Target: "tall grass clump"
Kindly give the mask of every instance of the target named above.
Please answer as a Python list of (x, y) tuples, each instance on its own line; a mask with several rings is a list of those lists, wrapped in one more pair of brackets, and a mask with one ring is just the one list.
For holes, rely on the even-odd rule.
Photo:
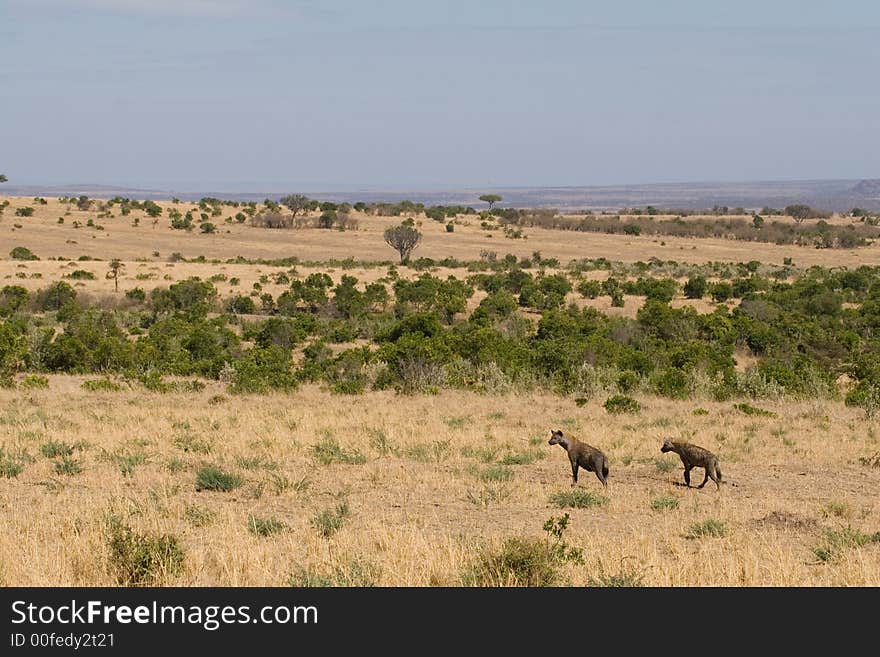
[(157, 534), (141, 533), (124, 524), (118, 516), (111, 516), (107, 523), (107, 540), (109, 565), (117, 584), (121, 586), (145, 586), (158, 585), (181, 573), (184, 567), (185, 555), (178, 538), (172, 534)]
[(197, 473), (196, 486), (196, 491), (206, 490), (224, 492), (228, 492), (242, 485), (243, 481), (241, 477), (235, 474), (226, 472), (216, 465), (206, 464), (201, 467)]

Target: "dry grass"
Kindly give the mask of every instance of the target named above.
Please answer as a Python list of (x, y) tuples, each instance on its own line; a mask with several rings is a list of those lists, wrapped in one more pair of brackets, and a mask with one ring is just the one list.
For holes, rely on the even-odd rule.
[[(429, 397), (399, 397), (387, 392), (340, 398), (310, 386), (290, 395), (234, 397), (213, 381), (200, 393), (163, 395), (127, 388), (120, 392), (91, 392), (81, 389), (82, 377), (52, 376), (47, 390), (0, 390), (0, 522), (0, 586), (113, 585), (120, 583), (120, 553), (138, 581), (169, 585), (283, 585), (288, 583), (403, 586), (458, 585), (484, 551), (498, 550), (508, 539), (545, 540), (544, 522), (563, 513), (550, 498), (568, 490), (569, 470), (564, 451), (546, 444), (550, 428), (562, 428), (604, 450), (610, 459), (610, 488), (605, 492), (590, 473), (581, 472), (581, 489), (608, 497), (606, 503), (564, 510), (572, 515), (565, 541), (583, 550), (583, 562), (561, 564), (559, 581), (576, 585), (629, 580), (651, 585), (880, 585), (880, 544), (872, 540), (830, 541), (829, 536), (871, 537), (880, 529), (880, 468), (870, 466), (878, 451), (878, 424), (839, 403), (761, 403), (777, 417), (747, 416), (727, 404), (643, 399), (639, 416), (610, 416), (596, 399), (582, 406), (553, 395), (488, 397), (449, 391)], [(401, 218), (361, 216), (358, 231), (272, 230), (222, 222), (238, 210), (224, 207), (215, 236), (171, 230), (166, 215), (156, 225), (140, 211), (106, 220), (57, 202), (33, 206), (32, 199), (14, 198), (0, 220), (0, 279), (32, 290), (63, 279), (108, 305), (134, 286), (149, 289), (193, 276), (227, 275), (216, 284), (221, 296), (250, 293), (255, 282), (289, 267), (166, 262), (172, 252), (211, 259), (264, 258), (395, 260), (381, 232)], [(686, 262), (759, 260), (779, 265), (788, 256), (799, 266), (873, 264), (880, 247), (828, 251), (721, 240), (635, 237), (526, 228), (527, 239), (512, 240), (481, 229), (477, 218), (463, 217), (450, 234), (437, 222), (423, 220), (424, 242), (414, 256), (476, 260), (484, 249), (526, 257), (537, 251), (560, 260), (600, 257), (629, 262), (655, 257)], [(684, 489), (679, 462), (667, 464), (658, 451), (662, 436), (694, 440), (719, 454), (726, 484), (721, 491)], [(624, 308), (611, 308), (607, 296), (588, 301), (573, 293), (568, 300), (633, 317), (643, 299), (629, 296)], [(198, 471), (242, 482), (226, 491), (199, 489)], [(328, 270), (336, 280), (345, 272), (367, 283), (385, 275), (383, 267)], [(117, 296), (105, 274), (114, 256), (125, 261)], [(14, 246), (27, 246), (43, 260), (23, 262), (7, 258)], [(61, 278), (77, 268), (92, 272), (97, 279), (80, 281)], [(707, 313), (714, 306), (707, 301), (675, 300)], [(47, 258), (83, 255), (104, 260), (63, 262)], [(276, 296), (288, 286), (267, 282), (261, 290)], [(34, 217), (15, 217), (16, 207), (35, 206)], [(484, 294), (477, 292), (468, 304), (472, 310)], [(106, 230), (85, 227), (90, 217)], [(692, 415), (698, 405), (709, 413)]]
[[(0, 584), (22, 586), (117, 584), (108, 543), (108, 517), (115, 517), (144, 537), (176, 536), (185, 555), (183, 569), (158, 573), (163, 585), (285, 585), (296, 572), (296, 581), (425, 586), (457, 585), (483, 547), (496, 548), (511, 537), (543, 539), (542, 523), (561, 512), (549, 499), (569, 486), (569, 470), (564, 451), (546, 444), (550, 427), (560, 427), (605, 450), (611, 463), (609, 491), (603, 491), (591, 473), (582, 473), (580, 488), (609, 497), (607, 504), (567, 509), (572, 519), (564, 540), (583, 549), (584, 562), (560, 565), (562, 581), (581, 586), (623, 572), (637, 572), (645, 585), (880, 585), (880, 543), (842, 547), (832, 560), (819, 561), (813, 551), (833, 531), (849, 528), (871, 535), (880, 529), (880, 470), (862, 465), (858, 458), (878, 452), (878, 425), (840, 404), (798, 403), (763, 404), (778, 417), (747, 417), (728, 404), (640, 399), (644, 411), (638, 416), (609, 416), (595, 400), (582, 407), (552, 395), (489, 397), (453, 392), (424, 397), (400, 397), (382, 392), (349, 399), (308, 388), (287, 396), (227, 397), (221, 404), (208, 401), (222, 391), (218, 383), (197, 394), (164, 396), (137, 390), (94, 394), (80, 389), (81, 378), (57, 376), (45, 391), (0, 390), (3, 453), (29, 455), (19, 476), (0, 479)], [(719, 453), (726, 483), (721, 492), (683, 488), (679, 464), (665, 472), (658, 466), (660, 441), (664, 434), (691, 440)], [(241, 477), (244, 484), (228, 492), (196, 491), (197, 471), (206, 463)], [(319, 464), (314, 446), (330, 439), (367, 457), (365, 462)], [(40, 447), (51, 442), (69, 444), (82, 473), (61, 476)], [(507, 455), (544, 452), (545, 458), (507, 458), (522, 465), (500, 465)], [(320, 530), (322, 514), (339, 516), (326, 538)], [(183, 451), (186, 435), (200, 439), (203, 452)], [(484, 476), (492, 468), (509, 468), (509, 477)], [(724, 532), (694, 531), (718, 523)], [(254, 531), (255, 518), (274, 531)], [(693, 416), (698, 404), (709, 413)]]
[[(352, 213), (359, 221), (359, 230), (343, 232), (317, 229), (276, 230), (224, 223), (225, 218), (235, 215), (240, 210), (223, 206), (223, 216), (209, 219), (219, 229), (215, 235), (200, 234), (197, 226), (191, 233), (171, 229), (166, 210), (156, 225), (140, 210), (123, 217), (115, 206), (115, 218), (97, 219), (97, 211), (81, 211), (50, 198), (45, 206), (23, 197), (0, 197), (11, 201), (0, 221), (0, 256), (6, 257), (14, 246), (26, 246), (42, 258), (62, 256), (73, 258), (83, 255), (105, 259), (118, 258), (130, 263), (138, 258), (161, 262), (175, 251), (190, 259), (202, 254), (208, 259), (229, 259), (240, 255), (250, 259), (275, 259), (297, 255), (302, 261), (353, 258), (367, 260), (396, 260), (396, 254), (383, 241), (384, 228), (399, 223), (403, 217), (381, 217)], [(850, 250), (830, 250), (716, 239), (695, 239), (668, 237), (638, 237), (530, 228), (523, 229), (527, 239), (507, 239), (501, 231), (482, 230), (477, 216), (461, 216), (453, 233), (447, 233), (443, 224), (423, 218), (420, 229), (425, 237), (413, 257), (478, 259), (482, 249), (526, 257), (537, 249), (546, 257), (557, 257), (563, 264), (573, 259), (604, 257), (610, 260), (628, 262), (656, 258), (691, 263), (714, 261), (736, 262), (753, 260), (779, 265), (789, 256), (799, 266), (855, 266), (877, 262), (880, 245)], [(163, 208), (175, 207), (182, 212), (193, 210), (196, 217), (200, 214), (196, 204), (159, 202)], [(34, 206), (33, 217), (15, 217), (16, 208)], [(90, 218), (105, 230), (84, 226)], [(852, 220), (836, 218), (832, 223), (845, 223)], [(140, 218), (140, 226), (132, 226), (133, 218)], [(57, 224), (58, 217), (64, 217), (65, 224)], [(74, 229), (75, 220), (84, 225)], [(151, 256), (156, 250), (160, 258)]]

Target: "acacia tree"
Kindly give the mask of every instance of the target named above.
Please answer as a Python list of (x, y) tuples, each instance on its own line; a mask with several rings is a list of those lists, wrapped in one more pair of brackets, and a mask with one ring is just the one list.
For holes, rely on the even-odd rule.
[(107, 272), (106, 277), (108, 279), (113, 279), (115, 286), (115, 291), (118, 292), (118, 280), (120, 271), (124, 265), (119, 259), (114, 259), (109, 263), (110, 270)]
[(8, 179), (7, 178), (4, 174), (0, 174), (0, 183), (3, 183), (7, 182)]
[(799, 224), (812, 215), (812, 209), (809, 205), (801, 204), (794, 204), (786, 207), (784, 211), (795, 220), (795, 222)]
[(291, 212), (294, 218), (298, 212), (303, 212), (309, 208), (310, 200), (305, 195), (299, 194), (291, 194), (280, 199), (280, 204), (285, 206), (290, 209)]
[(493, 209), (494, 204), (503, 200), (501, 195), (494, 194), (485, 194), (481, 196), (480, 195), (479, 200), (489, 203), (489, 210)]
[(400, 261), (402, 265), (408, 263), (411, 252), (417, 247), (421, 240), (422, 235), (414, 226), (403, 223), (399, 225), (387, 228), (384, 232), (384, 238), (387, 244), (396, 250), (400, 255)]

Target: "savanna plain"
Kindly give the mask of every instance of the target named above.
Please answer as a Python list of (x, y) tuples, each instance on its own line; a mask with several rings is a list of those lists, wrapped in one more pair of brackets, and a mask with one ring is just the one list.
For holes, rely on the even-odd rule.
[[(794, 219), (783, 212), (699, 217), (617, 215), (615, 221), (643, 228), (604, 232), (582, 228), (589, 212), (561, 223), (550, 214), (395, 204), (355, 207), (307, 202), (237, 204), (211, 199), (144, 204), (122, 199), (0, 197), (0, 313), (0, 522), (0, 584), (11, 586), (880, 586), (880, 352), (873, 333), (880, 325), (880, 242), (869, 236), (841, 243), (829, 230), (872, 230), (869, 216)], [(724, 475), (721, 489), (685, 487), (679, 457), (659, 452), (664, 438), (696, 443), (717, 454)], [(574, 488), (566, 452), (547, 443), (553, 428), (603, 450), (611, 467), (608, 488), (583, 469)], [(736, 233), (688, 235), (687, 222), (714, 222), (795, 235), (770, 242)], [(420, 237), (406, 258), (385, 238), (401, 225)]]

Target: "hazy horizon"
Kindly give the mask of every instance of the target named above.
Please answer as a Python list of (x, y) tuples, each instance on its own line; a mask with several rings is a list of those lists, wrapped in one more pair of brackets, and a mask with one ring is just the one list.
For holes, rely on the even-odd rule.
[(492, 0), (477, 4), (455, 0), (439, 3), (249, 0), (0, 0), (3, 108), (0, 112), (0, 170), (13, 186), (103, 185), (169, 191), (280, 191), (435, 190), (808, 181), (878, 178), (880, 92), (872, 82), (880, 65), (880, 7), (866, 1), (838, 3), (751, 0), (716, 8), (691, 0), (676, 0), (659, 6), (643, 0), (592, 8), (571, 0), (543, 3)]

